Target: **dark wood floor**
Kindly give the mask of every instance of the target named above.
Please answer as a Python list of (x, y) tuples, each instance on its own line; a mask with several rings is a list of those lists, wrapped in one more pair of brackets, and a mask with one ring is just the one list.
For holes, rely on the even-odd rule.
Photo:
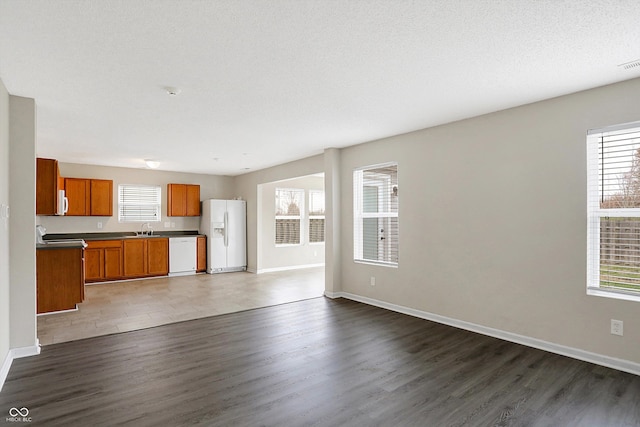
[(62, 426), (180, 426), (184, 425), (229, 426), (636, 426), (640, 425), (640, 377), (347, 300), (315, 299), (119, 334), (45, 346), (40, 356), (15, 360), (0, 396), (0, 424), (13, 407), (30, 409), (31, 425)]

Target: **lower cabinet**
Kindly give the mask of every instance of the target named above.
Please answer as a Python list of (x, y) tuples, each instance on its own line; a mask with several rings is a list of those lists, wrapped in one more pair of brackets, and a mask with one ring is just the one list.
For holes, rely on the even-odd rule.
[(197, 272), (205, 272), (207, 267), (206, 244), (206, 236), (199, 236), (197, 239)]
[(86, 282), (92, 282), (121, 279), (124, 276), (122, 258), (122, 240), (109, 240), (105, 241), (88, 241), (85, 251), (85, 278)]
[(152, 238), (146, 239), (142, 238), (123, 240), (124, 276), (129, 278), (134, 277), (155, 276), (168, 275), (169, 242), (168, 238)]
[(84, 300), (84, 283), (83, 248), (58, 248), (56, 249), (40, 249), (36, 250), (37, 313), (45, 313), (73, 309)]
[(147, 239), (147, 265), (148, 267), (147, 274), (152, 275), (167, 275), (169, 271), (169, 242), (168, 238), (153, 238), (151, 239)]

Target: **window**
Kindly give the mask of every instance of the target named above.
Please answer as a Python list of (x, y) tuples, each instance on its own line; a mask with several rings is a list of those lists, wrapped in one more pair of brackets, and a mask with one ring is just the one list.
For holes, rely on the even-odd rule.
[(357, 261), (384, 265), (397, 266), (398, 262), (399, 231), (398, 214), (398, 193), (397, 164), (391, 163), (354, 170), (354, 260)]
[(137, 185), (122, 184), (118, 186), (118, 218), (119, 222), (159, 222), (161, 219), (161, 186)]
[(594, 295), (602, 295), (628, 299), (640, 300), (640, 123), (628, 124), (589, 132), (587, 138), (588, 168), (588, 250), (587, 293)]
[(296, 245), (301, 244), (302, 213), (304, 212), (304, 190), (300, 189), (290, 189), (276, 188), (275, 237), (275, 245)]
[(309, 190), (309, 243), (317, 243), (324, 242), (325, 238), (325, 202), (324, 191), (316, 190)]

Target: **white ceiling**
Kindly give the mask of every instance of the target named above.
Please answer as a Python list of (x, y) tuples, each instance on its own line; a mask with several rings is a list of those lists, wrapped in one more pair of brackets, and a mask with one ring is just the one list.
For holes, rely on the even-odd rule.
[[(0, 77), (11, 94), (35, 98), (38, 108), (38, 155), (69, 162), (142, 168), (145, 157), (160, 160), (162, 170), (234, 175), (321, 153), (326, 147), (343, 147), (640, 76), (640, 67), (625, 70), (617, 65), (640, 59), (640, 5), (637, 0), (245, 0), (39, 0), (0, 0)], [(164, 86), (178, 86), (183, 92), (172, 98), (166, 93)]]

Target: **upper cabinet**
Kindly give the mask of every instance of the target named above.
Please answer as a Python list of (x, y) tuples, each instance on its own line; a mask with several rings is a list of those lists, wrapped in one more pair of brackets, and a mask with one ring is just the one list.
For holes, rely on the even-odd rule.
[(200, 185), (184, 184), (167, 184), (167, 216), (200, 216)]
[(66, 215), (71, 216), (86, 216), (90, 215), (90, 180), (81, 178), (64, 178), (64, 184), (65, 194), (68, 200), (68, 210)]
[(95, 216), (113, 216), (113, 180), (91, 179), (90, 182), (90, 215)]
[(65, 192), (68, 199), (68, 211), (66, 215), (75, 216), (113, 216), (113, 180), (74, 178), (64, 178), (64, 184)]
[(37, 158), (36, 161), (37, 165), (36, 182), (36, 215), (55, 215), (59, 212), (58, 201), (58, 191), (63, 189), (63, 180), (60, 176), (59, 170), (58, 161), (53, 159)]

